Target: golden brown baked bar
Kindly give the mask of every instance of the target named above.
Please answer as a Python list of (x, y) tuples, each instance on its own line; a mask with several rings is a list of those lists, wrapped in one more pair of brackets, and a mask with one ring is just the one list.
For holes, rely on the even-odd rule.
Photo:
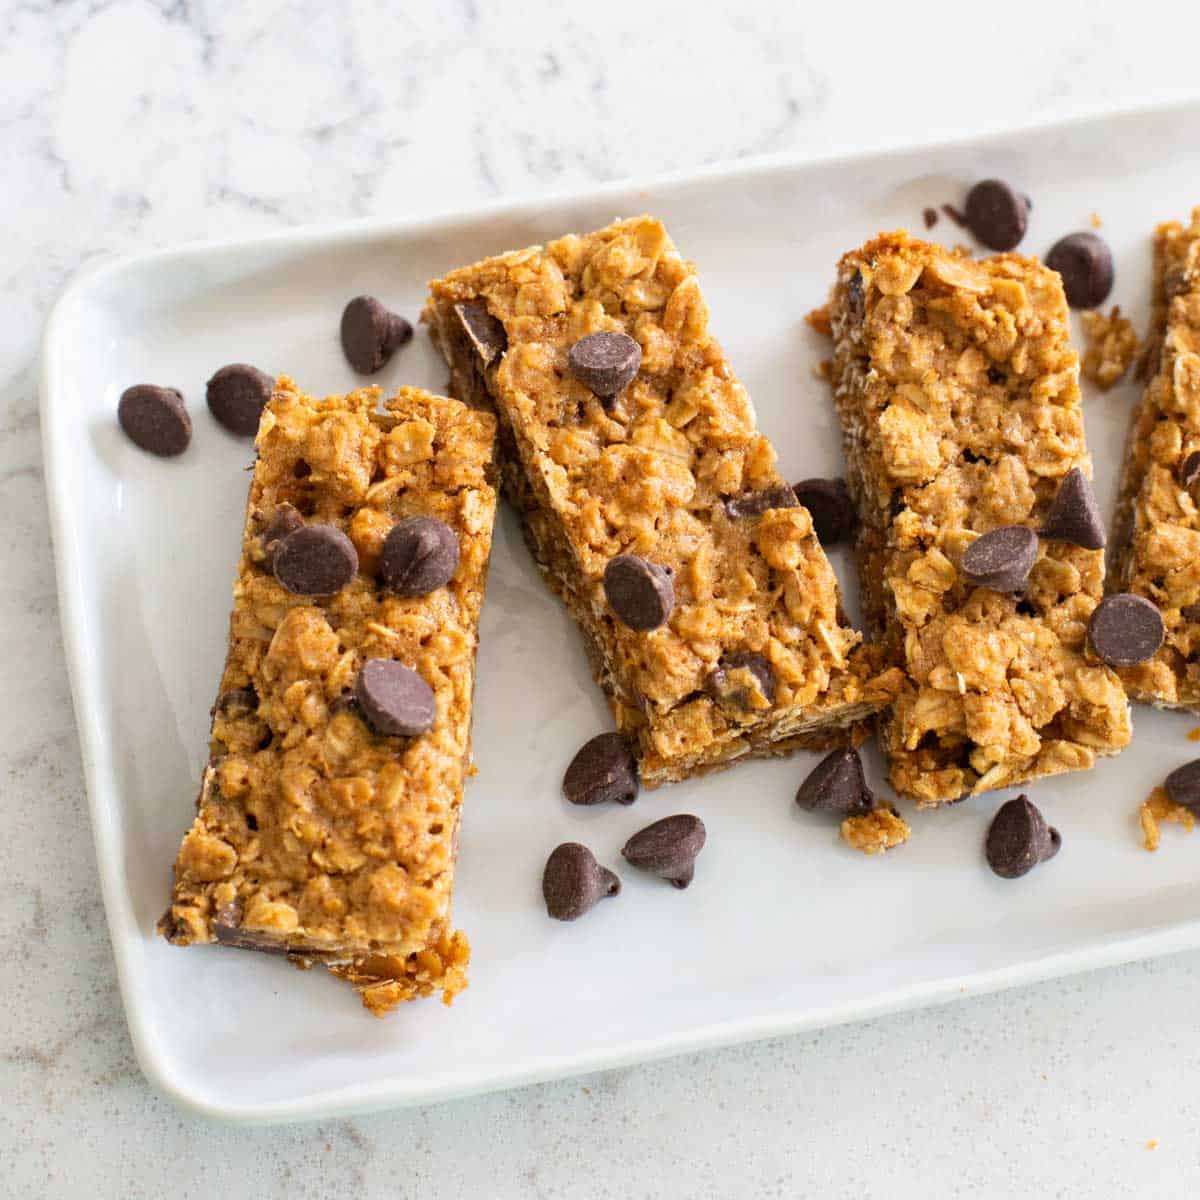
[(1164, 707), (1200, 711), (1200, 509), (1197, 505), (1200, 453), (1200, 207), (1196, 208), (1188, 227), (1174, 221), (1159, 226), (1155, 233), (1152, 326), (1142, 365), (1151, 376), (1133, 417), (1114, 535), (1113, 566), (1118, 585), (1155, 603), (1166, 627), (1164, 644), (1150, 661), (1120, 672), (1131, 697)]
[(1076, 467), (1090, 474), (1080, 405), (1078, 360), (1068, 341), (1068, 312), (1059, 276), (1033, 260), (1009, 254), (977, 261), (898, 233), (884, 234), (842, 258), (830, 308), (836, 351), (833, 380), (853, 495), (862, 521), (858, 550), (863, 607), (869, 630), (906, 674), (905, 688), (880, 727), (894, 788), (925, 806), (1092, 765), (1096, 754), (1113, 754), (1130, 740), (1128, 704), (1118, 676), (1086, 649), (1088, 618), (1103, 594), (1103, 551), (1016, 530), (1030, 545), (1027, 583), (1010, 591), (975, 585), (963, 578), (963, 552), (982, 534), (1014, 525), (1039, 530), (1063, 478)]
[[(177, 946), (213, 942), (288, 955), (302, 965), (320, 961), (356, 985), (373, 1012), (439, 989), (448, 1001), (466, 983), (467, 940), (451, 926), (450, 906), (462, 789), (467, 763), (477, 625), (488, 563), (496, 496), (492, 480), (495, 419), (452, 400), (405, 387), (379, 411), (377, 387), (316, 400), (282, 377), (262, 417), (234, 597), (228, 654), (213, 715), (209, 763), (204, 769), (197, 816), (177, 856), (172, 904), (160, 922), (159, 931)], [(448, 582), (423, 595), (398, 595), (380, 562), (385, 540), (400, 520), (419, 516), (445, 523), (458, 545), (458, 561)], [(425, 682), (435, 706), (429, 731), (408, 737), (375, 732), (377, 693), (364, 693), (359, 683), (366, 663), (405, 664)], [(306, 537), (315, 529), (358, 564), (352, 578), (333, 595), (296, 594), (294, 576), (280, 565), (297, 529)]]
[[(583, 631), (595, 676), (608, 694), (619, 729), (634, 742), (643, 782), (650, 787), (718, 768), (744, 757), (785, 753), (798, 745), (824, 744), (885, 704), (899, 679), (879, 676), (840, 613), (837, 583), (810, 521), (777, 470), (775, 450), (757, 427), (751, 402), (708, 327), (708, 311), (693, 267), (681, 258), (659, 221), (643, 216), (466, 266), (433, 283), (423, 318), (450, 367), (453, 393), (499, 415), (505, 491), (519, 510), (534, 558)], [(634, 556), (654, 587), (674, 594), (664, 622), (642, 631), (618, 620), (605, 583), (606, 568), (620, 555)], [(607, 397), (604, 370), (586, 383), (571, 362), (583, 338), (604, 333), (624, 353), (622, 389)]]

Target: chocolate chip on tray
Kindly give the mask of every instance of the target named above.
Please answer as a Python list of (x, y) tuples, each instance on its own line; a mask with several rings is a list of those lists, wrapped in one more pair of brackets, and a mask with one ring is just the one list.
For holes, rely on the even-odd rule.
[(175, 457), (188, 448), (192, 433), (192, 424), (181, 394), (177, 389), (147, 384), (139, 384), (126, 389), (120, 397), (117, 411), (118, 421), (123, 431), (140, 448), (159, 457)]
[(1024, 794), (1003, 804), (994, 816), (987, 833), (985, 843), (985, 853), (988, 864), (994, 873), (1002, 878), (1011, 879), (1025, 875), (1037, 865), (1055, 856), (1061, 846), (1061, 837), (1057, 830), (1048, 826), (1039, 810)]
[(867, 786), (860, 756), (854, 748), (839, 748), (827, 754), (802, 782), (795, 798), (797, 805), (806, 811), (831, 813), (840, 816), (863, 815), (874, 807), (874, 798)]
[(1041, 537), (1066, 541), (1090, 550), (1100, 550), (1106, 545), (1106, 535), (1103, 522), (1092, 486), (1079, 467), (1075, 467), (1064, 476), (1042, 524)]
[(681, 889), (686, 888), (694, 879), (694, 861), (706, 843), (706, 830), (700, 818), (690, 814), (679, 814), (656, 821), (631, 837), (622, 849), (622, 855), (633, 866), (650, 871)]
[(463, 335), (484, 368), (490, 367), (498, 360), (507, 348), (507, 336), (502, 321), (491, 315), (483, 301), (469, 301), (455, 304), (453, 310)]
[(544, 868), (542, 891), (549, 916), (560, 921), (573, 921), (586, 913), (602, 898), (618, 895), (622, 886), (616, 874), (599, 864), (590, 850), (580, 843), (568, 842), (560, 845), (551, 853)]
[(388, 659), (370, 659), (362, 666), (355, 683), (355, 697), (368, 724), (375, 732), (385, 736), (416, 736), (431, 730), (436, 717), (436, 699), (430, 686), (418, 673), (401, 663)]
[(347, 360), (355, 371), (364, 374), (371, 374), (381, 369), (390, 359), (396, 350), (408, 342), (413, 337), (413, 328), (408, 320), (388, 309), (374, 297), (362, 295), (351, 300), (344, 308), (340, 324), (341, 343)]
[(277, 580), (288, 590), (298, 595), (313, 596), (334, 595), (354, 580), (358, 566), (357, 553), (353, 544), (345, 534), (333, 526), (322, 524), (313, 524), (294, 530), (278, 542), (272, 565)]
[(1104, 240), (1092, 231), (1081, 231), (1069, 235), (1057, 241), (1045, 257), (1045, 265), (1061, 275), (1068, 303), (1072, 308), (1091, 309), (1098, 307), (1108, 297), (1113, 285), (1114, 275), (1111, 251)]
[(774, 670), (768, 660), (761, 654), (751, 651), (735, 651), (722, 656), (717, 665), (707, 676), (705, 688), (721, 707), (731, 708), (743, 713), (760, 711), (773, 705), (776, 697), (776, 682)]
[(926, 230), (931, 229), (937, 224), (938, 218), (938, 214), (936, 209), (932, 207), (925, 207), (923, 211), (923, 220)]
[(400, 596), (411, 597), (426, 595), (447, 584), (453, 577), (458, 565), (460, 553), (459, 541), (454, 531), (441, 520), (428, 516), (414, 516), (402, 520), (393, 527), (384, 542), (381, 554), (381, 573), (387, 586)]
[(629, 741), (619, 732), (607, 732), (594, 736), (580, 748), (569, 765), (563, 779), (563, 793), (571, 804), (587, 806), (613, 801), (625, 804), (633, 803), (639, 792), (639, 778), (637, 762)]
[(823, 546), (836, 544), (849, 537), (855, 525), (856, 513), (845, 481), (840, 478), (813, 478), (799, 481), (792, 489), (799, 503), (808, 509), (819, 541)]
[(220, 368), (208, 381), (206, 392), (207, 404), (215, 419), (229, 431), (240, 436), (252, 436), (257, 433), (262, 410), (270, 398), (275, 386), (274, 378), (249, 364), (235, 363)]
[(1200, 814), (1200, 758), (1185, 764), (1171, 772), (1163, 783), (1168, 796), (1172, 802)]
[(1023, 237), (1027, 227), (1029, 206), (1026, 198), (1006, 183), (997, 179), (988, 179), (975, 184), (967, 194), (965, 205), (965, 221), (973, 236), (985, 246), (995, 251), (1008, 251), (1017, 246)]
[(610, 560), (604, 572), (604, 590), (610, 606), (618, 619), (628, 627), (638, 632), (652, 631), (665, 623), (671, 614), (674, 604), (674, 590), (670, 572), (664, 567), (632, 554), (621, 554)]
[(1091, 616), (1088, 629), (1089, 639), (1097, 655), (1111, 667), (1125, 667), (1139, 664), (1152, 658), (1162, 644), (1165, 636), (1165, 629), (1162, 617), (1155, 605), (1143, 597), (1126, 592), (1106, 597), (1097, 605)]
[(1012, 525), (993, 530), (978, 537), (964, 550), (960, 563), (963, 576), (969, 583), (1001, 592), (1014, 593), (1023, 589), (1036, 559), (1038, 546), (1037, 535), (1033, 530), (1021, 525)]
[(597, 396), (607, 400), (613, 398), (636, 377), (642, 358), (641, 345), (633, 338), (623, 332), (603, 331), (581, 337), (568, 351), (568, 365), (573, 375)]

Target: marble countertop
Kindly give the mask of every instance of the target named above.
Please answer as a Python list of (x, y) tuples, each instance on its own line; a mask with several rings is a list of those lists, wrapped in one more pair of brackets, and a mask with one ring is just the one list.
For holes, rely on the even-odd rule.
[(871, 4), (814, 7), (743, 0), (580, 6), (471, 0), (222, 3), (215, 0), (0, 0), (0, 211), (8, 233), (0, 247), (0, 694), (4, 828), (0, 854), (0, 1191), (16, 1196), (716, 1196), (1176, 1196), (1200, 1190), (1199, 953), (1139, 964), (884, 1020), (424, 1109), (275, 1130), (224, 1129), (185, 1114), (150, 1090), (137, 1069), (126, 1032), (99, 897), (70, 698), (62, 660), (40, 454), (35, 377), (38, 338), (48, 307), (71, 273), (97, 254), (314, 221), (456, 209), (501, 194), (556, 189), (768, 151), (818, 153), (951, 135), (1191, 92), (1197, 19), (1166, 3), (970, 6), (881, 6), (877, 28)]

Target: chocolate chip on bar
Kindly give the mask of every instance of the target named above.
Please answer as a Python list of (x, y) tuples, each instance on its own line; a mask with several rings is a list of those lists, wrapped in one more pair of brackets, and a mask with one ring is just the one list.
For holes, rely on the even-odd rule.
[(1184, 458), (1178, 469), (1178, 479), (1181, 487), (1189, 491), (1200, 481), (1200, 451), (1193, 451)]
[(617, 732), (606, 732), (593, 737), (580, 748), (568, 767), (563, 780), (563, 792), (569, 802), (576, 805), (587, 806), (613, 801), (627, 805), (633, 803), (639, 792), (638, 766), (631, 745), (623, 735)]
[(544, 869), (542, 890), (548, 914), (556, 920), (573, 921), (585, 914), (601, 899), (617, 895), (621, 889), (620, 879), (611, 871), (599, 864), (590, 850), (580, 843), (568, 842), (558, 846), (550, 855)]
[(612, 611), (623, 624), (638, 632), (649, 632), (662, 626), (670, 617), (674, 604), (674, 590), (670, 571), (637, 555), (621, 554), (609, 561), (604, 572), (604, 590)]
[(453, 311), (461, 333), (466, 339), (482, 367), (490, 367), (498, 360), (507, 348), (507, 337), (503, 324), (489, 313), (486, 305), (481, 300), (454, 304)]
[(340, 323), (340, 338), (345, 355), (353, 370), (363, 374), (371, 374), (379, 370), (390, 360), (396, 349), (407, 343), (413, 337), (413, 328), (409, 321), (388, 309), (374, 297), (363, 295), (354, 298), (345, 306)]
[(656, 821), (631, 837), (622, 849), (622, 855), (633, 866), (650, 871), (669, 882), (678, 889), (685, 889), (693, 881), (695, 860), (706, 843), (706, 829), (700, 818), (690, 814), (679, 814)]
[(1064, 476), (1042, 526), (1041, 537), (1066, 541), (1089, 550), (1103, 549), (1107, 539), (1095, 495), (1090, 482), (1079, 467), (1074, 467)]
[(826, 755), (802, 782), (795, 798), (796, 804), (806, 811), (831, 813), (838, 816), (860, 815), (870, 811), (874, 804), (874, 797), (867, 786), (860, 756), (854, 748), (839, 748)]
[(1093, 611), (1088, 628), (1089, 640), (1097, 655), (1111, 667), (1128, 667), (1150, 660), (1163, 643), (1165, 632), (1162, 616), (1153, 603), (1143, 597), (1129, 593), (1122, 593), (1104, 598)]
[(431, 730), (436, 718), (436, 700), (429, 685), (419, 674), (403, 664), (389, 659), (371, 659), (364, 664), (355, 682), (355, 696), (367, 722), (375, 732), (385, 736), (417, 736)]
[(855, 527), (856, 514), (845, 480), (838, 478), (811, 478), (799, 482), (792, 487), (797, 501), (809, 511), (817, 537), (823, 546), (836, 544), (848, 538)]
[(1008, 251), (1017, 246), (1024, 236), (1027, 227), (1029, 206), (1027, 198), (1016, 192), (1009, 184), (997, 179), (988, 179), (975, 184), (968, 193), (965, 205), (965, 220), (973, 236), (985, 246), (996, 251)]
[(1164, 783), (1165, 790), (1172, 802), (1200, 814), (1200, 758), (1177, 768), (1168, 775)]
[(768, 708), (775, 703), (776, 693), (775, 673), (769, 661), (760, 653), (749, 651), (736, 651), (723, 656), (707, 677), (706, 689), (723, 709), (731, 709), (738, 713), (749, 713)]
[(1114, 274), (1111, 252), (1105, 241), (1092, 231), (1080, 231), (1059, 239), (1046, 255), (1045, 265), (1060, 274), (1068, 303), (1073, 308), (1094, 309), (1106, 300), (1113, 286)]
[(208, 381), (206, 392), (207, 404), (215, 419), (230, 432), (240, 436), (253, 436), (257, 433), (262, 410), (270, 398), (275, 387), (275, 379), (249, 364), (235, 363), (220, 368)]
[(1024, 588), (1037, 556), (1038, 540), (1034, 531), (1023, 525), (1012, 525), (993, 530), (975, 539), (962, 554), (961, 569), (964, 578), (971, 584), (1006, 593), (1020, 592)]
[(1025, 875), (1037, 865), (1055, 856), (1061, 846), (1061, 838), (1057, 830), (1048, 826), (1038, 808), (1022, 795), (1005, 803), (996, 813), (988, 830), (985, 843), (986, 859), (993, 872), (1002, 878), (1011, 879)]
[(183, 453), (191, 442), (192, 424), (181, 393), (176, 389), (141, 383), (126, 389), (120, 397), (117, 413), (120, 426), (127, 436), (141, 449), (160, 457), (172, 457)]
[(213, 713), (219, 713), (228, 718), (235, 719), (248, 715), (257, 710), (259, 699), (256, 691), (252, 686), (231, 689), (220, 694), (213, 708)]
[(642, 348), (634, 338), (622, 332), (603, 331), (583, 337), (573, 345), (568, 353), (568, 365), (572, 373), (597, 396), (606, 400), (614, 397), (636, 377), (642, 358)]
[(384, 542), (381, 554), (381, 573), (388, 587), (399, 595), (407, 597), (426, 595), (447, 584), (453, 577), (458, 565), (460, 551), (457, 536), (442, 520), (428, 516), (415, 516), (400, 521), (392, 528)]
[(789, 485), (780, 485), (756, 491), (745, 492), (739, 495), (725, 498), (723, 502), (724, 509), (731, 520), (739, 520), (758, 516), (770, 509), (796, 507), (797, 499), (794, 491)]
[(289, 591), (303, 596), (324, 596), (337, 594), (355, 578), (358, 567), (357, 551), (349, 538), (337, 528), (323, 524), (313, 524), (294, 530), (278, 542), (272, 565), (276, 579)]

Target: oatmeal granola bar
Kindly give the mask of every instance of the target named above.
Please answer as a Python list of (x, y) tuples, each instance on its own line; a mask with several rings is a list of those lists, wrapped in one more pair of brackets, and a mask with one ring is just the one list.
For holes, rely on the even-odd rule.
[(812, 520), (777, 471), (775, 450), (757, 427), (751, 401), (708, 328), (708, 311), (693, 267), (680, 257), (660, 222), (642, 217), (475, 263), (434, 282), (423, 318), (450, 367), (454, 395), (494, 410), (499, 418), (504, 489), (519, 511), (535, 560), (584, 633), (595, 676), (607, 692), (619, 729), (635, 746), (643, 783), (651, 787), (725, 766), (741, 757), (782, 754), (797, 746), (825, 743), (885, 704), (900, 680), (872, 669), (875, 659), (842, 617), (835, 577), (813, 531)]
[(491, 477), (495, 419), (452, 400), (405, 388), (379, 411), (379, 388), (315, 400), (282, 377), (262, 416), (233, 605), (228, 654), (213, 715), (209, 761), (203, 773), (197, 816), (177, 855), (172, 902), (158, 929), (177, 946), (212, 942), (288, 955), (301, 966), (321, 962), (356, 986), (373, 1012), (440, 989), (447, 1001), (466, 985), (467, 940), (450, 923), (451, 894), (463, 782), (469, 759), (469, 729), (478, 621), (497, 499)]
[[(1128, 705), (1119, 678), (1087, 648), (1088, 623), (1104, 589), (1103, 530), (1094, 516), (1078, 384), (1079, 362), (1068, 342), (1067, 309), (1059, 276), (1032, 260), (1009, 254), (977, 261), (900, 233), (885, 234), (842, 258), (829, 310), (836, 350), (832, 376), (853, 494), (862, 523), (858, 544), (862, 602), (869, 629), (907, 676), (903, 692), (881, 722), (881, 740), (895, 790), (924, 806), (1091, 765), (1096, 755), (1117, 752), (1131, 737)], [(1054, 514), (1057, 532), (1043, 527)]]
[(1112, 567), (1120, 587), (1156, 604), (1166, 629), (1163, 645), (1150, 661), (1121, 671), (1131, 697), (1164, 707), (1200, 711), (1200, 417), (1200, 206), (1187, 227), (1175, 222), (1162, 224), (1155, 234), (1152, 326), (1142, 366), (1149, 379), (1133, 418), (1117, 514)]

